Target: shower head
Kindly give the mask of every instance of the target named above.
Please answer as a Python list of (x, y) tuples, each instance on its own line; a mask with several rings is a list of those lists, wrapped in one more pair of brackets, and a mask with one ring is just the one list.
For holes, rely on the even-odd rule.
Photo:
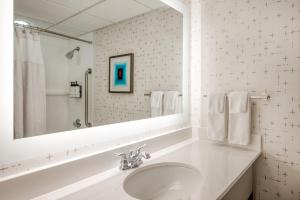
[(76, 51), (78, 51), (79, 53), (80, 47), (77, 47), (67, 53), (65, 56), (67, 57), (65, 58), (72, 59), (73, 58), (75, 50)]

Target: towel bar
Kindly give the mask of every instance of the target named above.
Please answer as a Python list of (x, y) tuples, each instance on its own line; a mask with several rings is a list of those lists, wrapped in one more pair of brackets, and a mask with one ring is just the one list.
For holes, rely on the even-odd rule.
[[(145, 93), (144, 96), (151, 96), (151, 93)], [(179, 94), (179, 96), (182, 96), (182, 94)]]
[[(267, 95), (257, 96), (259, 95), (255, 96), (250, 96), (251, 99), (263, 99), (268, 101), (271, 100), (271, 97), (268, 93)], [(208, 95), (203, 95), (203, 97), (208, 97)]]

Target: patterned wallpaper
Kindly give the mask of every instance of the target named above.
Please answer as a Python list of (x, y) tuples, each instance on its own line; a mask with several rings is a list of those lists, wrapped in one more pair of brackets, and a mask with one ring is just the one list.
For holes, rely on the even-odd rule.
[[(150, 117), (150, 100), (149, 96), (144, 96), (144, 93), (148, 93), (153, 90), (174, 90), (181, 91), (182, 49), (182, 15), (178, 12), (169, 8), (163, 8), (104, 28), (97, 31), (95, 35), (95, 49), (96, 53), (95, 64), (95, 95), (94, 100), (95, 112), (94, 123), (98, 125), (141, 119)], [(114, 94), (108, 92), (109, 57), (126, 53), (134, 53), (134, 94)]]
[[(300, 0), (192, 0), (191, 5), (192, 15), (192, 31), (191, 35), (192, 43), (192, 71), (191, 75), (192, 105), (191, 113), (193, 125), (206, 127), (206, 100), (200, 96), (210, 91), (227, 92), (233, 90), (243, 90), (255, 94), (269, 93), (272, 97), (271, 101), (256, 100), (252, 102), (253, 115), (252, 120), (252, 134), (260, 134), (263, 138), (263, 154), (256, 164), (254, 181), (255, 199), (260, 200), (300, 200), (300, 194)], [(199, 42), (202, 36), (202, 44)], [(197, 88), (201, 83), (201, 89)]]

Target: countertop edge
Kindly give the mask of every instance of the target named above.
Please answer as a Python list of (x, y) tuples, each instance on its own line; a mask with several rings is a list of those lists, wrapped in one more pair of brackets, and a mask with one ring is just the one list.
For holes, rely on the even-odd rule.
[[(261, 154), (261, 152), (257, 151), (257, 154), (253, 159), (235, 179), (227, 186), (226, 185), (226, 189), (219, 195), (217, 199), (222, 199), (230, 190), (238, 181), (246, 172), (253, 164), (259, 157)], [(252, 151), (254, 151), (253, 149)]]
[[(38, 196), (32, 200), (45, 200), (65, 198), (66, 197), (80, 191), (93, 185), (99, 183), (117, 175), (121, 175), (125, 171), (121, 171), (117, 167), (110, 169), (96, 175), (79, 181), (58, 189), (45, 194)], [(243, 170), (234, 178), (234, 180), (227, 185), (224, 186), (224, 188), (220, 194), (217, 194), (217, 199), (222, 199), (236, 183), (245, 173), (253, 164), (261, 154), (261, 152), (256, 150), (246, 149), (248, 151), (256, 152), (256, 154)], [(208, 142), (204, 140), (197, 140), (192, 138), (174, 145), (168, 147), (157, 152), (153, 154), (152, 158), (155, 159), (159, 158), (169, 153), (185, 147), (186, 146), (193, 143), (202, 141), (203, 142)], [(228, 146), (229, 149), (233, 147)], [(126, 171), (125, 173), (131, 173)]]

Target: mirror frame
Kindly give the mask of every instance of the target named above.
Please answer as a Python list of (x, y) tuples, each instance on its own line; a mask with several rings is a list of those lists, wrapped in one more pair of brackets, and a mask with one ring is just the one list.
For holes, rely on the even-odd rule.
[(145, 138), (154, 132), (159, 134), (165, 130), (169, 130), (175, 127), (179, 128), (190, 124), (189, 113), (189, 46), (189, 27), (190, 23), (189, 12), (189, 6), (185, 4), (180, 0), (159, 0), (183, 14), (183, 60), (182, 75), (183, 113), (172, 115), (125, 122), (95, 127), (62, 132), (19, 139), (14, 139), (13, 128), (13, 46), (13, 0), (5, 1), (0, 1), (0, 93), (0, 165), (18, 161), (26, 160), (51, 153), (56, 152), (61, 152), (73, 148), (82, 147), (88, 145), (104, 145), (107, 149), (109, 143), (122, 144), (122, 139), (133, 140)]

